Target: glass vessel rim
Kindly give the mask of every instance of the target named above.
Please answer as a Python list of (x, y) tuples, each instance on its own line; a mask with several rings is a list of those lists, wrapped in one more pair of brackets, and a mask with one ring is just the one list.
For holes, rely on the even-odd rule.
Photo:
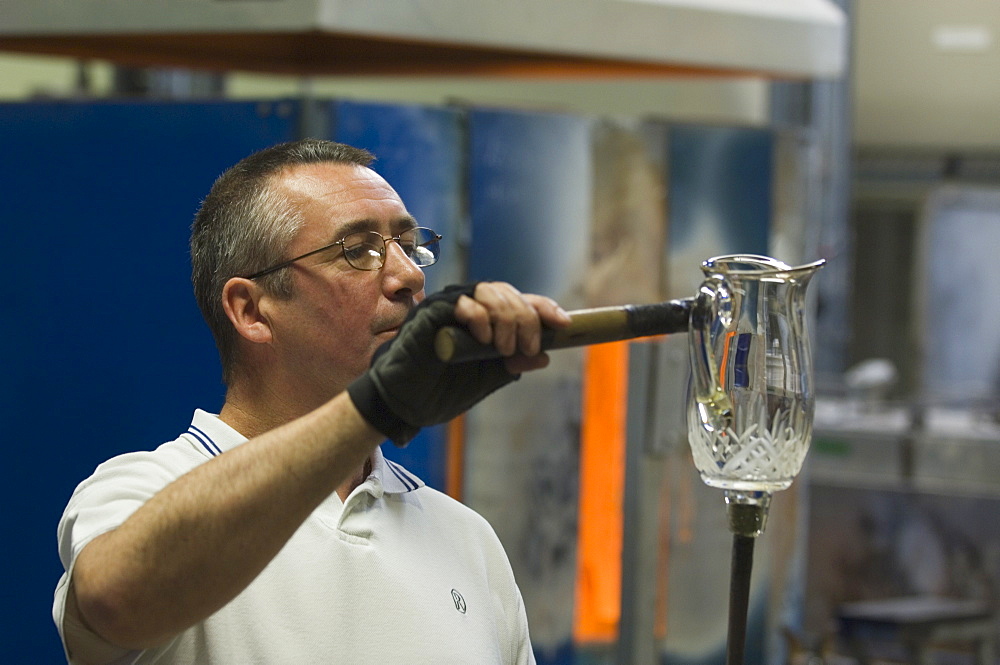
[(796, 277), (811, 273), (825, 265), (826, 259), (821, 259), (798, 266), (791, 266), (781, 261), (768, 256), (752, 254), (727, 254), (710, 258), (704, 261), (701, 266), (706, 275), (718, 274), (753, 277), (780, 277), (784, 275), (791, 277)]

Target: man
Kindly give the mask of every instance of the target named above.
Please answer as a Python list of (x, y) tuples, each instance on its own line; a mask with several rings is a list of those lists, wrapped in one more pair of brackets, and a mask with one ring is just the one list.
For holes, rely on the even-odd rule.
[[(403, 445), (423, 426), (447, 421), (520, 373), (547, 365), (539, 331), (568, 324), (568, 316), (552, 301), (496, 282), (450, 289), (425, 299), (423, 268), (437, 260), (437, 235), (419, 228), (394, 190), (369, 167), (369, 153), (331, 142), (308, 140), (277, 146), (248, 157), (221, 176), (199, 210), (192, 229), (192, 272), (196, 297), (219, 347), (228, 392), (218, 417), (197, 410), (188, 432), (152, 452), (131, 453), (109, 460), (77, 488), (59, 525), (60, 554), (67, 571), (57, 587), (53, 613), (71, 663), (533, 663), (522, 600), (499, 542), (483, 518), (425, 485), (403, 468), (385, 460), (377, 446), (387, 438)], [(466, 326), (481, 343), (494, 345), (503, 358), (466, 367), (444, 366), (431, 356), (433, 332), (451, 322)]]

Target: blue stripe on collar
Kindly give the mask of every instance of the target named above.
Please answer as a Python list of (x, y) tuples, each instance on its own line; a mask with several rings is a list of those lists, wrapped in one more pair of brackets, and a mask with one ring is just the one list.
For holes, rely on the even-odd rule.
[(408, 492), (416, 489), (419, 487), (419, 483), (402, 467), (390, 460), (386, 459), (386, 465), (389, 469), (406, 487)]
[(208, 452), (212, 456), (216, 456), (224, 451), (206, 434), (200, 429), (191, 424), (187, 432), (192, 435)]

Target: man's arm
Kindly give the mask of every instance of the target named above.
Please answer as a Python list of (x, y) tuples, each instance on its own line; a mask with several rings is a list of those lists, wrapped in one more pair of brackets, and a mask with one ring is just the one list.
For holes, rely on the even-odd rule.
[[(78, 554), (72, 578), (73, 590), (65, 612), (75, 614), (103, 639), (124, 648), (139, 649), (158, 645), (217, 611), (242, 591), (272, 559), (312, 511), (359, 467), (385, 437), (367, 422), (345, 391), (309, 414), (270, 431), (203, 464), (164, 488), (116, 529), (94, 539)], [(508, 371), (519, 372), (543, 367), (548, 361), (539, 351), (541, 325), (565, 326), (570, 319), (551, 299), (521, 294), (506, 284), (479, 284), (472, 299), (463, 295), (454, 306), (454, 317), (484, 343), (493, 343), (506, 357)], [(428, 342), (426, 354), (433, 354)]]
[(358, 413), (344, 393), (303, 417), (268, 432), (201, 465), (164, 488), (119, 527), (91, 541), (78, 555), (72, 581), (78, 607), (67, 606), (66, 612), (79, 611), (81, 618), (92, 630), (111, 643), (130, 649), (153, 647), (212, 614), (238, 595), (266, 566), (311, 512), (362, 464), (383, 438)]

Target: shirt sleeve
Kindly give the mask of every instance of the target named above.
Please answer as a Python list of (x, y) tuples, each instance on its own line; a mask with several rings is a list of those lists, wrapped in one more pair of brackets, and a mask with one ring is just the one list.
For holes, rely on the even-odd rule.
[(515, 662), (519, 665), (535, 665), (536, 662), (529, 635), (528, 622), (524, 605), (519, 589), (516, 589), (517, 601), (517, 624), (515, 628), (515, 636), (517, 650)]
[[(132, 665), (142, 652), (127, 650), (107, 642), (97, 635), (81, 622), (78, 617), (65, 611), (68, 604), (75, 602), (71, 586), (71, 577), (68, 573), (63, 575), (56, 590), (53, 616), (63, 643), (65, 655), (70, 665), (94, 665), (98, 664), (117, 665)], [(68, 647), (69, 642), (75, 645), (75, 651), (71, 653)]]
[[(68, 603), (75, 602), (72, 593), (72, 573), (79, 553), (95, 538), (118, 527), (150, 498), (181, 474), (185, 466), (196, 467), (199, 458), (193, 456), (189, 462), (184, 455), (139, 452), (119, 456), (99, 466), (93, 475), (78, 486), (70, 500), (58, 525), (57, 534), (59, 555), (65, 571), (58, 583), (54, 593), (53, 618), (65, 649), (67, 660), (71, 665), (94, 664), (124, 664), (134, 662), (139, 652), (130, 652), (107, 642), (93, 632), (70, 612), (66, 611)], [(72, 654), (68, 647), (71, 642), (75, 648)]]
[(497, 610), (499, 620), (503, 624), (505, 638), (504, 661), (512, 665), (535, 665), (536, 661), (529, 634), (529, 624), (523, 599), (508, 558), (502, 544), (492, 526), (478, 513), (473, 514), (483, 529), (479, 541), (484, 551), (488, 551), (489, 584), (496, 596), (499, 604)]

